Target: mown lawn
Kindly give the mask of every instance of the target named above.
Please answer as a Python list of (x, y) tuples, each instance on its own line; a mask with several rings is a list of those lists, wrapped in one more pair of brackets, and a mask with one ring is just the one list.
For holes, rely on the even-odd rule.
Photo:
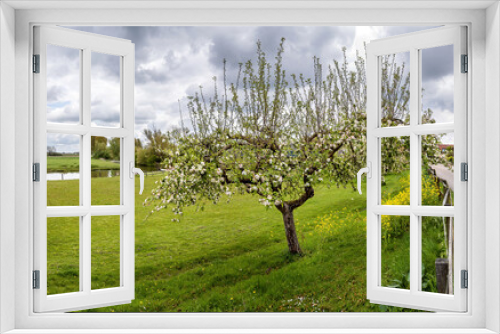
[[(90, 310), (101, 312), (276, 312), (299, 311), (338, 312), (369, 312), (395, 309), (381, 308), (366, 301), (366, 242), (365, 197), (352, 190), (333, 187), (317, 189), (315, 196), (295, 212), (303, 256), (288, 255), (284, 231), (280, 213), (275, 209), (266, 210), (252, 195), (236, 195), (230, 203), (210, 204), (202, 211), (189, 207), (180, 222), (172, 222), (173, 214), (166, 209), (148, 216), (152, 208), (141, 206), (146, 196), (136, 195), (136, 277), (135, 300), (130, 304)], [(78, 291), (78, 221), (73, 218), (51, 218), (48, 223), (49, 293)], [(92, 288), (115, 287), (119, 283), (117, 217), (95, 217), (92, 226)], [(92, 180), (101, 191), (93, 193), (97, 202), (105, 201), (108, 190), (115, 192), (118, 177)], [(401, 248), (394, 248), (385, 252), (394, 266), (387, 269), (394, 276), (407, 274), (397, 272), (397, 260), (401, 255)], [(145, 187), (146, 195), (161, 176), (147, 176)], [(387, 187), (397, 187), (397, 178), (387, 177)], [(59, 187), (68, 181), (49, 182), (49, 187), (55, 184)], [(138, 195), (139, 181), (135, 183)]]
[[(51, 156), (47, 158), (47, 172), (75, 172), (79, 171), (79, 156)], [(121, 164), (107, 160), (95, 159), (91, 158), (91, 169), (94, 170), (111, 170), (109, 169), (119, 170)]]

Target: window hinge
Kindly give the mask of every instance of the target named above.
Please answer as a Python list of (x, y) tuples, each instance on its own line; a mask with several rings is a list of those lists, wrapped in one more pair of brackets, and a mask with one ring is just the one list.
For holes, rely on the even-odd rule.
[(466, 270), (461, 270), (461, 288), (463, 289), (467, 289), (468, 287), (468, 271)]
[(34, 270), (32, 280), (33, 278), (33, 283), (32, 285), (33, 289), (40, 289), (40, 271), (38, 270)]
[(468, 55), (462, 54), (461, 57), (461, 73), (468, 73)]
[(468, 181), (468, 164), (466, 163), (461, 163), (461, 181)]
[(33, 174), (33, 178), (32, 176), (33, 181), (38, 182), (40, 181), (40, 164), (38, 163), (34, 163), (32, 172)]
[(36, 54), (34, 54), (33, 57), (33, 73), (40, 73), (40, 55)]

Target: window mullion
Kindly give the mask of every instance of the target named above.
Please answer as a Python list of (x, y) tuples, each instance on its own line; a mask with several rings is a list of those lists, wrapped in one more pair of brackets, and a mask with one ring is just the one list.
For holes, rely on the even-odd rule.
[(91, 154), (90, 109), (91, 99), (90, 91), (91, 59), (91, 50), (87, 48), (83, 50), (82, 73), (82, 90), (81, 94), (82, 108), (82, 124), (86, 131), (82, 139), (82, 144), (80, 159), (81, 168), (80, 183), (80, 189), (82, 189), (82, 205), (86, 208), (90, 209), (91, 201), (91, 160), (90, 162)]
[(87, 130), (82, 139), (82, 146), (80, 158), (81, 162), (81, 169), (80, 186), (82, 190), (83, 206), (88, 210), (82, 219), (82, 227), (81, 231), (82, 235), (80, 248), (81, 252), (82, 272), (80, 277), (84, 292), (90, 293), (91, 289), (91, 216), (90, 212), (91, 200), (91, 156), (90, 109), (91, 97), (90, 90), (91, 62), (91, 50), (88, 48), (83, 49), (82, 74), (82, 86), (81, 95), (82, 107), (81, 116), (83, 125)]
[(420, 148), (418, 135), (413, 131), (419, 122), (419, 110), (420, 82), (418, 49), (412, 48), (410, 51), (410, 126), (412, 129), (410, 136), (410, 207), (411, 211), (410, 216), (410, 291), (415, 294), (419, 289), (420, 277), (419, 258), (421, 242), (420, 244), (419, 217), (416, 215), (415, 210), (419, 203), (419, 187), (418, 187), (420, 175)]

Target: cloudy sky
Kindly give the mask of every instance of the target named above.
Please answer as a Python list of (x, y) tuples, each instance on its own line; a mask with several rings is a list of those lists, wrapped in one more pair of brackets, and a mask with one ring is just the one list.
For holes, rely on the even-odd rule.
[[(136, 61), (135, 108), (135, 135), (143, 140), (142, 131), (146, 128), (158, 127), (165, 130), (180, 124), (178, 99), (186, 117), (186, 97), (193, 94), (201, 84), (208, 95), (212, 90), (212, 76), (222, 77), (222, 60), (227, 58), (228, 80), (234, 79), (238, 64), (249, 59), (255, 59), (256, 41), (260, 40), (267, 55), (272, 59), (282, 37), (286, 38), (283, 63), (287, 73), (302, 73), (306, 76), (313, 77), (313, 56), (318, 56), (324, 65), (342, 57), (342, 47), (346, 46), (348, 57), (353, 60), (358, 49), (364, 55), (364, 43), (376, 39), (425, 29), (429, 27), (300, 26), (279, 26), (163, 27), (101, 27), (70, 27), (79, 30), (131, 40), (135, 45)], [(48, 121), (74, 123), (79, 121), (78, 112), (78, 51), (50, 46), (47, 60), (48, 72)], [(424, 107), (433, 108), (437, 122), (453, 121), (453, 76), (451, 63), (452, 57), (450, 46), (425, 51), (423, 58)], [(91, 107), (92, 124), (102, 126), (117, 126), (119, 121), (119, 60), (114, 56), (108, 56), (92, 53), (92, 96)], [(56, 146), (58, 151), (78, 151), (76, 140), (67, 137), (52, 138), (48, 145)]]

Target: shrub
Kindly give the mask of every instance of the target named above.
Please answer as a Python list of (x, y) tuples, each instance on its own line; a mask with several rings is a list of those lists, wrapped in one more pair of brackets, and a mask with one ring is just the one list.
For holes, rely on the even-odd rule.
[[(400, 216), (386, 216), (382, 216), (382, 238), (399, 237), (409, 230), (408, 220)], [(422, 179), (422, 202), (425, 205), (441, 205), (440, 200), (440, 194), (441, 194), (439, 182), (432, 176), (423, 174)], [(403, 190), (393, 197), (383, 201), (382, 205), (410, 205), (410, 176), (406, 176), (399, 179), (400, 185)]]
[(362, 225), (366, 228), (366, 212), (348, 211), (346, 207), (344, 210), (339, 211), (330, 213), (321, 217), (317, 217), (316, 221), (314, 223), (314, 230), (324, 237), (331, 236), (338, 234), (348, 228), (351, 228), (356, 225)]

